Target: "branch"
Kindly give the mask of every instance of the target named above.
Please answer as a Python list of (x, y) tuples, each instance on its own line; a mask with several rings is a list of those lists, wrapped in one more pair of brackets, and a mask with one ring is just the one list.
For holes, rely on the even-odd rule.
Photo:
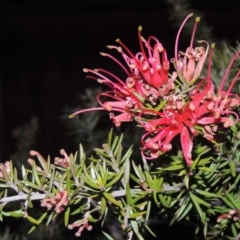
[[(4, 197), (0, 199), (0, 203), (5, 203), (21, 200), (26, 200), (29, 195), (27, 194), (20, 194), (22, 195), (18, 195), (9, 197)], [(30, 197), (31, 202), (33, 200), (40, 200), (46, 197), (46, 194), (43, 194), (33, 193)]]

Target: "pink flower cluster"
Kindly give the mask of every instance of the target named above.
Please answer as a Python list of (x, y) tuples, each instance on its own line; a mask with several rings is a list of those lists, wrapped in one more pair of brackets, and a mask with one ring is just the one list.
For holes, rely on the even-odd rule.
[[(96, 110), (106, 110), (110, 112), (109, 117), (116, 126), (120, 126), (124, 122), (134, 121), (139, 125), (144, 128), (145, 133), (142, 137), (142, 156), (148, 159), (154, 159), (166, 152), (172, 149), (173, 140), (179, 135), (182, 149), (187, 165), (191, 165), (192, 159), (193, 140), (196, 136), (201, 135), (209, 141), (214, 141), (219, 128), (228, 128), (237, 122), (239, 118), (234, 109), (239, 106), (240, 100), (239, 96), (231, 93), (233, 87), (240, 75), (240, 69), (236, 74), (226, 92), (223, 89), (225, 84), (228, 79), (229, 72), (240, 53), (240, 51), (235, 54), (230, 63), (217, 90), (215, 90), (214, 85), (211, 79), (211, 67), (214, 44), (209, 47), (209, 43), (204, 40), (197, 42), (206, 45), (194, 47), (194, 38), (197, 25), (200, 19), (197, 16), (194, 26), (190, 44), (185, 53), (178, 50), (178, 44), (181, 32), (186, 22), (194, 14), (189, 14), (182, 24), (177, 34), (175, 48), (175, 57), (169, 61), (166, 50), (162, 45), (154, 36), (150, 36), (146, 41), (141, 34), (142, 26), (138, 30), (138, 38), (141, 51), (134, 55), (118, 38), (116, 41), (120, 46), (108, 46), (108, 48), (116, 50), (121, 54), (125, 62), (125, 65), (112, 56), (106, 53), (100, 53), (114, 61), (123, 69), (127, 76), (124, 81), (114, 74), (103, 69), (84, 69), (85, 72), (94, 74), (88, 78), (94, 79), (110, 88), (111, 90), (98, 94), (97, 100), (102, 107), (81, 110), (70, 116), (72, 117), (80, 113)], [(201, 72), (208, 56), (209, 56), (207, 76), (201, 77)], [(174, 65), (176, 71), (170, 72), (170, 62)]]
[(0, 167), (0, 178), (6, 178), (10, 172), (10, 163), (11, 162), (7, 161), (3, 164), (1, 162)]
[(67, 206), (69, 202), (68, 197), (67, 199), (67, 194), (68, 194), (67, 190), (63, 190), (63, 191), (58, 192), (54, 197), (48, 198), (43, 199), (41, 205), (43, 207), (47, 207), (48, 209), (49, 210), (54, 208), (54, 211), (57, 213), (62, 213), (60, 212), (64, 211), (65, 206)]

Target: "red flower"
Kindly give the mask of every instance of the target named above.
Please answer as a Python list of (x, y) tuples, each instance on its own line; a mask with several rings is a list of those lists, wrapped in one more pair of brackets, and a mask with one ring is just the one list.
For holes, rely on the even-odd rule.
[[(155, 113), (161, 117), (159, 119), (151, 120), (147, 122), (143, 125), (147, 133), (143, 135), (142, 140), (143, 146), (142, 153), (145, 158), (149, 159), (153, 159), (157, 157), (163, 153), (168, 151), (172, 149), (172, 140), (178, 135), (180, 135), (180, 140), (185, 160), (189, 166), (192, 161), (192, 155), (191, 155), (193, 144), (193, 137), (198, 135), (198, 132), (194, 129), (195, 121), (189, 108), (185, 107), (181, 109), (175, 110), (166, 109), (163, 113)], [(145, 155), (150, 153), (150, 157)]]
[[(206, 86), (206, 90), (202, 91), (203, 95), (201, 99), (197, 100), (197, 97), (195, 96), (192, 97), (192, 109), (194, 113), (194, 116), (197, 120), (198, 124), (207, 125), (211, 126), (216, 128), (221, 122), (225, 128), (230, 127), (240, 119), (237, 113), (232, 110), (240, 105), (240, 99), (238, 95), (231, 94), (232, 89), (238, 79), (240, 75), (240, 69), (232, 80), (230, 85), (227, 91), (223, 91), (224, 84), (226, 83), (229, 73), (234, 63), (240, 54), (239, 50), (234, 56), (230, 62), (227, 68), (222, 80), (219, 88), (216, 94), (214, 92), (214, 88), (211, 82), (210, 78), (210, 74), (211, 68), (210, 69), (211, 61), (211, 54), (210, 57), (208, 72), (208, 75), (206, 79), (208, 83)], [(208, 86), (211, 84), (210, 88)]]
[[(148, 111), (154, 116), (155, 120), (139, 120), (147, 132), (142, 138), (143, 147), (142, 152), (143, 156), (148, 159), (153, 159), (172, 149), (171, 141), (178, 135), (180, 135), (180, 140), (183, 152), (187, 165), (190, 165), (192, 161), (193, 138), (201, 134), (209, 141), (213, 140), (220, 125), (226, 128), (231, 126), (239, 120), (237, 113), (233, 111), (233, 108), (240, 105), (240, 100), (239, 96), (231, 94), (231, 91), (233, 87), (240, 75), (240, 69), (236, 74), (231, 83), (226, 93), (222, 89), (233, 64), (239, 55), (240, 51), (235, 54), (229, 65), (223, 78), (217, 94), (214, 93), (214, 85), (210, 78), (212, 51), (211, 49), (208, 72), (208, 76), (199, 83), (194, 90), (189, 92), (188, 98), (186, 102), (181, 101), (182, 97), (179, 99), (181, 95), (169, 98), (164, 111), (160, 113), (156, 111)], [(156, 117), (160, 117), (157, 120)]]
[[(196, 86), (192, 86), (199, 77), (207, 56), (209, 49), (209, 44), (204, 40), (198, 41), (207, 45), (206, 51), (203, 47), (198, 47), (194, 48), (193, 44), (196, 28), (200, 18), (196, 18), (191, 39), (190, 44), (185, 53), (178, 51), (178, 43), (180, 34), (186, 22), (194, 14), (191, 14), (186, 17), (177, 34), (175, 46), (175, 58), (171, 61), (174, 63), (177, 73), (173, 72), (169, 78), (169, 63), (166, 52), (162, 45), (155, 37), (151, 36), (146, 40), (141, 36), (142, 27), (138, 28), (138, 36), (141, 51), (134, 55), (118, 38), (116, 41), (122, 47), (112, 46), (108, 46), (108, 48), (117, 50), (122, 56), (128, 67), (127, 69), (119, 60), (106, 53), (100, 54), (114, 60), (123, 70), (127, 76), (125, 82), (114, 74), (103, 69), (85, 69), (83, 71), (94, 74), (88, 78), (94, 79), (110, 88), (110, 90), (97, 95), (97, 100), (101, 107), (81, 110), (71, 116), (88, 111), (101, 110), (106, 110), (110, 112), (110, 118), (116, 126), (120, 126), (122, 122), (128, 122), (134, 120), (144, 128), (146, 132), (142, 137), (143, 148), (142, 149), (142, 155), (147, 159), (153, 159), (168, 151), (172, 148), (173, 141), (179, 136), (182, 149), (187, 165), (191, 165), (192, 159), (193, 140), (196, 136), (201, 135), (210, 141), (214, 141), (219, 127), (230, 127), (239, 120), (237, 113), (233, 111), (235, 107), (239, 106), (240, 100), (238, 95), (231, 94), (232, 89), (240, 75), (240, 69), (236, 74), (231, 83), (227, 91), (223, 91), (223, 87), (227, 79), (229, 72), (240, 53), (240, 51), (236, 53), (229, 65), (223, 78), (217, 93), (215, 93), (213, 83), (211, 79), (211, 65), (213, 49), (213, 44), (210, 52), (207, 76), (200, 81)], [(178, 75), (183, 84), (175, 81)]]
[[(138, 34), (140, 47), (141, 51), (135, 55), (118, 39), (116, 41), (122, 46), (126, 53), (122, 52), (123, 49), (110, 46), (108, 48), (116, 48), (120, 52), (121, 52), (132, 73), (139, 76), (151, 86), (158, 88), (162, 86), (163, 84), (167, 83), (168, 79), (169, 62), (167, 56), (166, 50), (164, 49), (162, 45), (154, 36), (150, 36), (147, 41), (141, 36), (142, 27), (140, 26), (138, 29)], [(150, 43), (153, 39), (154, 43), (155, 42), (152, 48)], [(144, 48), (143, 43), (147, 49), (147, 55)]]
[[(84, 69), (85, 72), (91, 73), (97, 77), (90, 76), (89, 78), (97, 80), (97, 81), (106, 85), (113, 90), (101, 93), (96, 97), (101, 107), (89, 109), (81, 110), (71, 115), (70, 118), (80, 113), (96, 110), (107, 110), (111, 112), (110, 117), (116, 126), (120, 126), (121, 122), (125, 122), (132, 121), (135, 116), (138, 116), (142, 109), (156, 104), (158, 100), (174, 89), (174, 80), (176, 77), (176, 73), (172, 74), (171, 78), (168, 77), (169, 63), (166, 52), (161, 43), (154, 37), (150, 36), (147, 41), (141, 36), (142, 27), (139, 27), (138, 33), (141, 51), (134, 55), (118, 38), (117, 41), (124, 49), (127, 53), (124, 53), (121, 47), (111, 46), (107, 47), (111, 49), (115, 49), (122, 54), (123, 57), (129, 68), (128, 69), (114, 57), (106, 53), (101, 53), (101, 55), (111, 58), (114, 61), (122, 68), (127, 75), (126, 82), (123, 81), (113, 74), (103, 69), (97, 69), (93, 70), (89, 69)], [(109, 101), (102, 102), (101, 97), (107, 97)], [(150, 44), (152, 40), (156, 43), (152, 48)], [(144, 49), (144, 44), (147, 50), (147, 55)], [(117, 112), (121, 114), (116, 115), (112, 112)]]

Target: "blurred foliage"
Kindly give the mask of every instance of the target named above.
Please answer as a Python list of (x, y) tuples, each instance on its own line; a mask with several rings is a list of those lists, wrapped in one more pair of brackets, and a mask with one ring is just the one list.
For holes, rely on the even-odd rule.
[(37, 136), (39, 128), (39, 124), (38, 119), (37, 117), (32, 117), (34, 118), (30, 119), (29, 123), (20, 126), (13, 131), (13, 136), (17, 142), (15, 152), (11, 155), (11, 159), (13, 159), (14, 163), (19, 167), (25, 162), (29, 155), (30, 150), (32, 149), (37, 140)]
[(62, 119), (64, 121), (66, 128), (66, 135), (69, 139), (71, 145), (76, 149), (80, 142), (86, 149), (86, 154), (92, 153), (94, 148), (103, 138), (107, 134), (107, 130), (106, 125), (104, 128), (104, 123), (101, 122), (102, 117), (108, 113), (100, 111), (92, 111), (82, 115), (81, 118), (77, 118), (69, 119), (69, 115), (73, 112), (81, 109), (90, 108), (94, 108), (98, 106), (98, 104), (96, 101), (96, 95), (102, 90), (99, 88), (95, 89), (86, 89), (84, 93), (80, 95), (80, 104), (77, 108), (65, 107)]
[[(169, 15), (169, 19), (171, 24), (174, 28), (179, 29), (179, 27), (182, 23), (182, 21), (188, 14), (193, 13), (194, 13), (195, 17), (199, 16), (202, 19), (204, 19), (204, 13), (199, 11), (199, 10), (193, 8), (189, 2), (190, 1), (184, 0), (165, 0), (166, 4), (170, 7), (168, 7)], [(206, 25), (206, 24), (203, 20), (198, 26), (198, 30), (196, 33), (196, 39), (201, 40), (205, 40), (211, 42), (213, 35), (212, 37), (211, 31), (212, 33), (212, 29), (211, 27)], [(192, 25), (187, 23), (184, 29), (184, 38), (187, 39), (192, 35)]]
[[(232, 57), (236, 52), (240, 50), (240, 44), (237, 40), (235, 47), (228, 46), (227, 42), (221, 42), (216, 44), (221, 46), (216, 46), (216, 49), (214, 50), (213, 61), (213, 67), (211, 72), (211, 76), (216, 85), (218, 86), (220, 85), (220, 81), (223, 77), (225, 73), (225, 69), (227, 69), (227, 67), (232, 58)], [(225, 88), (227, 89), (236, 73), (240, 68), (240, 59), (238, 58), (234, 64), (230, 73), (228, 77), (228, 81), (226, 83)], [(239, 94), (240, 92), (239, 84), (235, 84), (234, 88), (234, 92)]]

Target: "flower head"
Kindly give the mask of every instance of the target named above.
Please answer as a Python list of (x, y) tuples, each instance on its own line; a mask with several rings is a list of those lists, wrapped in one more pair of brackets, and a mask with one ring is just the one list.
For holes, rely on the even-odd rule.
[[(193, 43), (197, 26), (197, 24), (200, 20), (199, 16), (196, 18), (195, 23), (192, 34), (190, 45), (187, 49), (185, 53), (180, 51), (178, 51), (178, 43), (180, 35), (181, 32), (185, 24), (189, 18), (193, 16), (193, 14), (189, 14), (185, 19), (180, 28), (177, 34), (175, 45), (175, 58), (171, 60), (175, 65), (175, 67), (181, 80), (186, 84), (188, 85), (192, 85), (198, 78), (199, 77), (208, 53), (208, 44), (207, 45), (207, 49), (201, 46), (195, 48), (193, 47)], [(206, 41), (197, 41), (200, 43), (205, 42), (203, 43), (207, 43)]]
[[(142, 155), (147, 159), (153, 159), (158, 157), (164, 153), (171, 150), (174, 143), (180, 140), (182, 151), (187, 165), (191, 165), (192, 161), (192, 153), (196, 137), (200, 135), (210, 141), (216, 140), (217, 132), (219, 128), (226, 128), (230, 127), (239, 120), (238, 114), (233, 109), (240, 105), (240, 100), (239, 96), (231, 93), (233, 87), (240, 75), (240, 69), (236, 74), (226, 92), (223, 88), (233, 64), (239, 56), (240, 50), (232, 59), (228, 67), (217, 92), (215, 92), (213, 81), (211, 79), (211, 69), (212, 57), (214, 45), (211, 45), (209, 59), (207, 76), (194, 85), (199, 78), (207, 56), (209, 51), (209, 44), (204, 39), (198, 42), (205, 44), (206, 48), (202, 46), (193, 47), (196, 28), (200, 18), (196, 18), (189, 47), (187, 49), (185, 53), (178, 50), (178, 45), (180, 34), (186, 22), (194, 14), (190, 14), (184, 20), (177, 34), (175, 46), (175, 57), (172, 61), (177, 71), (170, 74), (169, 71), (170, 67), (166, 51), (158, 40), (154, 36), (150, 36), (146, 41), (141, 35), (142, 27), (140, 26), (138, 30), (138, 36), (140, 48), (140, 52), (134, 54), (118, 39), (115, 41), (121, 46), (108, 46), (108, 48), (117, 50), (122, 56), (125, 62), (125, 65), (112, 56), (106, 53), (101, 53), (101, 55), (109, 58), (116, 62), (123, 70), (126, 74), (126, 80), (122, 80), (112, 73), (103, 69), (84, 69), (84, 71), (93, 74), (89, 78), (96, 80), (100, 83), (104, 84), (110, 88), (110, 90), (97, 94), (97, 100), (101, 107), (82, 110), (73, 114), (96, 110), (108, 110), (110, 118), (116, 126), (120, 126), (122, 122), (134, 121), (146, 131), (142, 138)], [(178, 77), (182, 82), (177, 81)]]
[[(117, 42), (126, 50), (127, 54), (123, 53), (124, 57), (130, 68), (132, 72), (136, 74), (140, 74), (144, 81), (150, 85), (156, 88), (160, 87), (168, 81), (168, 77), (169, 63), (166, 51), (161, 44), (154, 36), (150, 36), (146, 41), (141, 35), (142, 28), (141, 25), (138, 29), (139, 42), (141, 51), (134, 56), (130, 50), (117, 38)], [(153, 47), (150, 45), (151, 41), (155, 41)], [(145, 51), (144, 44), (147, 50), (147, 54)]]
[[(109, 58), (116, 62), (123, 70), (127, 74), (126, 81), (124, 81), (112, 73), (103, 69), (95, 69), (93, 70), (84, 68), (84, 71), (94, 75), (89, 77), (96, 80), (100, 83), (107, 85), (112, 90), (98, 94), (97, 99), (98, 103), (102, 106), (100, 108), (86, 109), (74, 113), (71, 117), (77, 114), (94, 110), (105, 110), (110, 111), (110, 117), (116, 126), (120, 126), (122, 122), (132, 121), (144, 108), (148, 108), (157, 104), (157, 102), (172, 91), (174, 90), (174, 81), (176, 77), (176, 73), (173, 73), (171, 77), (168, 76), (169, 64), (166, 51), (161, 44), (155, 37), (151, 36), (146, 41), (141, 35), (142, 27), (139, 27), (138, 34), (141, 51), (134, 55), (118, 38), (116, 41), (121, 46), (108, 46), (108, 48), (117, 50), (122, 56), (128, 67), (127, 69), (119, 60), (106, 53), (101, 53), (101, 55)], [(107, 98), (103, 103), (102, 101), (102, 97)], [(152, 40), (154, 42), (153, 47), (151, 44)]]
[[(191, 113), (186, 111), (181, 110), (179, 113), (173, 110), (166, 110), (160, 117), (159, 119), (151, 120), (145, 124), (145, 129), (147, 133), (143, 135), (142, 139), (143, 145), (142, 153), (146, 159), (153, 159), (157, 157), (163, 153), (168, 151), (172, 149), (172, 145), (171, 143), (174, 138), (178, 135), (180, 135), (180, 139), (184, 156), (186, 161), (189, 166), (192, 161), (192, 157), (191, 153), (193, 145), (193, 136), (197, 136), (197, 132), (194, 128), (194, 122), (191, 117)], [(146, 153), (151, 156), (149, 157), (145, 154)]]

